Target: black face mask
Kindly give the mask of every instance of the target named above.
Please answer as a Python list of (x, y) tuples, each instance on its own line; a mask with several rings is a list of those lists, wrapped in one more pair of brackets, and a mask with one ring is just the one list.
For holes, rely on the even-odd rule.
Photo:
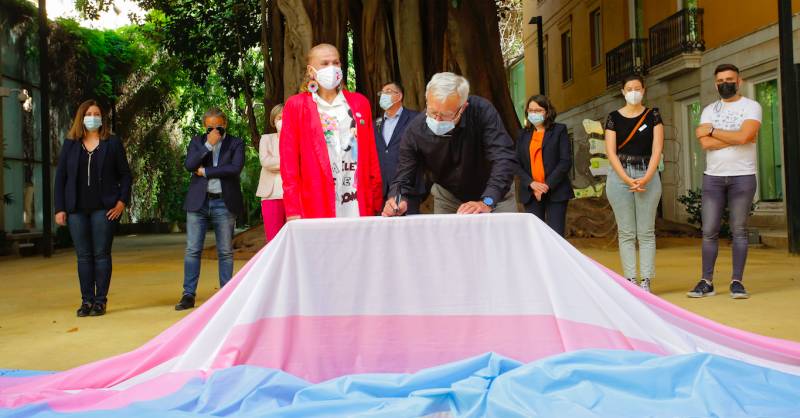
[(735, 82), (725, 82), (717, 85), (717, 89), (720, 96), (724, 99), (728, 99), (735, 96), (737, 93), (737, 86)]
[(224, 135), (225, 133), (225, 128), (221, 126), (217, 126), (216, 128), (212, 127), (208, 127), (206, 132), (208, 133), (206, 134), (210, 134), (212, 130), (216, 129), (219, 133), (220, 135)]

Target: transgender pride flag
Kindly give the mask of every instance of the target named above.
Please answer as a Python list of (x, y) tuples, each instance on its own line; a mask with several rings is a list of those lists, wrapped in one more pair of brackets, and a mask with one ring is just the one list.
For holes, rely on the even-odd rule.
[(667, 416), (800, 416), (800, 344), (736, 330), (694, 315), (642, 291), (583, 255), (531, 214), (493, 214), (476, 216), (420, 216), (394, 219), (308, 220), (292, 222), (207, 303), (145, 345), (129, 353), (59, 373), (0, 372), (0, 417), (112, 416), (116, 418), (146, 416), (170, 417), (213, 416), (320, 417), (337, 416), (392, 417)]

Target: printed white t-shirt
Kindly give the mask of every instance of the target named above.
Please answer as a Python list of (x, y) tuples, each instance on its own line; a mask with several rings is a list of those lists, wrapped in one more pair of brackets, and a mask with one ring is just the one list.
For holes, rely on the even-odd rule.
[(356, 130), (351, 110), (343, 94), (340, 91), (331, 104), (327, 102), (315, 93), (311, 96), (317, 105), (324, 136), (329, 156), (335, 186), (336, 204), (336, 217), (356, 217), (360, 216), (357, 198), (356, 187), (357, 152)]
[[(713, 176), (729, 176), (752, 175), (757, 173), (757, 150), (755, 142), (739, 145), (735, 145), (717, 150), (707, 150), (706, 155), (706, 167), (705, 174)], [(740, 99), (734, 102), (726, 102), (719, 100), (706, 106), (701, 115), (700, 124), (710, 123), (716, 129), (728, 131), (737, 131), (741, 129), (742, 123), (746, 120), (755, 120), (761, 123), (762, 111), (760, 103), (742, 96)]]

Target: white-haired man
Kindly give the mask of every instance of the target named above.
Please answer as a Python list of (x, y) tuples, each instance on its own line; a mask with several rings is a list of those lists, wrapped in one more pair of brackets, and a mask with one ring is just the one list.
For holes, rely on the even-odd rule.
[[(405, 194), (413, 192), (417, 170), (422, 169), (430, 173), (434, 184), (430, 192), (434, 197), (434, 213), (439, 214), (457, 213), (466, 214), (496, 212), (516, 212), (517, 208), (512, 186), (517, 163), (514, 146), (495, 107), (487, 99), (469, 95), (469, 82), (464, 78), (450, 72), (435, 74), (427, 85), (425, 115), (420, 115), (410, 122), (401, 141), (397, 173), (388, 193), (389, 197), (384, 207), (383, 216), (403, 215), (407, 209), (407, 204), (402, 198)], [(398, 195), (402, 196), (399, 204), (395, 200)]]

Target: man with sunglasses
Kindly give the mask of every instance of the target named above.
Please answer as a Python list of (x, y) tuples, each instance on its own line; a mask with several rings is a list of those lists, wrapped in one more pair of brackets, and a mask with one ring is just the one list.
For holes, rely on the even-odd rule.
[(517, 208), (512, 186), (517, 163), (514, 146), (495, 107), (487, 99), (469, 95), (469, 84), (466, 79), (456, 74), (446, 72), (434, 74), (426, 89), (426, 115), (420, 115), (410, 122), (401, 141), (398, 169), (383, 210), (383, 216), (395, 216), (404, 214), (409, 208), (404, 196), (413, 191), (417, 170), (423, 169), (430, 174), (434, 184), (430, 192), (434, 197), (434, 214), (471, 214), (495, 212), (516, 212)]
[(176, 311), (194, 308), (206, 230), (210, 226), (214, 229), (218, 256), (220, 289), (231, 279), (233, 272), (233, 261), (232, 240), (236, 218), (243, 215), (244, 207), (240, 184), (240, 176), (244, 163), (244, 145), (242, 140), (226, 133), (227, 117), (219, 108), (211, 108), (204, 114), (203, 119), (206, 133), (195, 137), (190, 141), (185, 162), (186, 169), (192, 173), (189, 187), (183, 208), (187, 211), (187, 243), (184, 260), (184, 275), (183, 294), (179, 303), (175, 307)]

